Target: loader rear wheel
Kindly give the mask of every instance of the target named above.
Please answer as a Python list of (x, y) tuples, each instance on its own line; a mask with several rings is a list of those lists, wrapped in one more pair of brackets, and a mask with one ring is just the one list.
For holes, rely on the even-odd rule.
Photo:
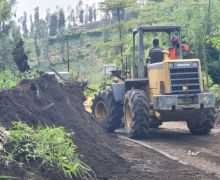
[(205, 113), (201, 113), (201, 114), (198, 118), (187, 121), (187, 125), (191, 133), (195, 135), (206, 135), (210, 133), (212, 128), (214, 128), (215, 120), (214, 113), (211, 109), (210, 111)]
[(97, 122), (101, 124), (107, 131), (112, 133), (113, 131), (114, 133), (115, 129), (119, 128), (121, 124), (121, 119), (123, 115), (123, 108), (121, 104), (115, 102), (112, 92), (107, 91), (103, 91), (98, 93), (93, 101), (92, 110), (93, 113), (96, 118)]
[(135, 90), (131, 90), (126, 93), (124, 104), (124, 119), (125, 129), (128, 136), (128, 137), (133, 138), (140, 138), (145, 136), (148, 134), (149, 126), (149, 110), (147, 98), (145, 92), (141, 90), (139, 90), (133, 89)]

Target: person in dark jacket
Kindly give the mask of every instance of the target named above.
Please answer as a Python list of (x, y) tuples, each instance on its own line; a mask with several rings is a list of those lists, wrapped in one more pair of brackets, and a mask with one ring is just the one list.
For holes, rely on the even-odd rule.
[(153, 46), (150, 50), (149, 56), (151, 56), (151, 53), (156, 51), (160, 52), (164, 50), (161, 48), (160, 48), (159, 44), (159, 40), (158, 39), (154, 39), (153, 42)]
[(150, 63), (161, 62), (163, 61), (164, 57), (163, 52), (162, 54), (163, 49), (159, 46), (159, 41), (158, 39), (154, 39), (153, 42), (153, 47), (150, 49), (149, 54), (150, 59)]

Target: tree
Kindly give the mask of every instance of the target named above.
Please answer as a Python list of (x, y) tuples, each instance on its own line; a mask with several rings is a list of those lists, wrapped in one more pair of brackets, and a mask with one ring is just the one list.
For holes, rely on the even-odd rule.
[(49, 27), (51, 19), (51, 16), (50, 9), (48, 9), (47, 8), (46, 13), (45, 21), (47, 25), (47, 32), (49, 32)]
[(13, 56), (14, 60), (17, 65), (20, 72), (22, 73), (30, 70), (30, 68), (27, 61), (28, 59), (27, 55), (25, 54), (24, 47), (24, 43), (22, 39), (20, 39), (20, 40), (16, 46), (13, 51)]
[(40, 28), (39, 24), (40, 20), (39, 13), (39, 7), (37, 7), (33, 10), (35, 11), (34, 18), (35, 33), (36, 38), (39, 38), (37, 39), (41, 38), (40, 35)]
[(12, 7), (14, 6), (15, 2), (15, 0), (7, 1), (9, 0), (1, 0), (0, 3), (0, 26), (3, 26), (6, 21), (10, 20), (10, 19), (12, 15)]
[(93, 5), (93, 13), (94, 21), (96, 22), (97, 17), (97, 13), (95, 5)]
[(65, 14), (62, 8), (61, 10), (60, 8), (59, 12), (59, 16), (58, 23), (59, 21), (58, 25), (58, 29), (61, 31), (63, 31), (65, 28), (66, 23), (65, 18)]
[(85, 15), (85, 24), (88, 24), (89, 18), (89, 8), (88, 4), (86, 4)]
[(34, 36), (34, 24), (33, 19), (31, 14), (30, 17), (30, 34), (33, 38)]
[(76, 9), (77, 17), (81, 25), (83, 24), (84, 20), (84, 13), (83, 4), (82, 0), (79, 0), (78, 5), (77, 3)]
[(89, 8), (89, 22), (91, 23), (93, 20), (93, 10), (91, 6)]
[(112, 0), (105, 0), (104, 2), (100, 2), (99, 4), (100, 10), (107, 14), (110, 12), (113, 14), (116, 14), (117, 20), (116, 18), (117, 22), (115, 26), (115, 27), (118, 31), (118, 37), (119, 41), (116, 40), (113, 42), (116, 46), (116, 50), (118, 46), (119, 50), (120, 48), (120, 59), (122, 68), (124, 69), (124, 62), (123, 60), (124, 56), (123, 51), (124, 53), (123, 45), (124, 47), (123, 27), (124, 25), (122, 20), (123, 20), (124, 15), (126, 8), (130, 7), (133, 5), (135, 5), (135, 1), (133, 0), (118, 0), (120, 1)]
[(84, 10), (82, 8), (80, 11), (79, 18), (80, 24), (83, 25), (84, 21)]
[(4, 69), (10, 65), (11, 65), (11, 60), (12, 60), (11, 56), (12, 52), (11, 33), (12, 26), (13, 24), (11, 20), (12, 14), (12, 9), (15, 3), (15, 1), (13, 0), (10, 1), (6, 0), (1, 0), (0, 3), (0, 71), (4, 70)]
[(25, 38), (28, 37), (28, 33), (27, 22), (27, 14), (25, 10), (24, 13), (22, 20), (22, 25), (23, 35)]
[(34, 43), (35, 51), (37, 59), (38, 65), (40, 64), (40, 59), (41, 53), (40, 46), (39, 48), (36, 36), (34, 39)]
[(16, 23), (17, 22), (12, 21), (11, 24), (12, 26), (11, 31), (12, 39), (11, 40), (12, 44), (12, 48), (15, 48), (16, 46), (22, 38), (21, 35), (20, 25), (19, 27)]
[(59, 12), (59, 21), (58, 26), (60, 34), (59, 37), (60, 35), (61, 45), (61, 54), (63, 63), (65, 63), (64, 52), (64, 36), (65, 22), (65, 15), (63, 9), (60, 9)]
[[(45, 22), (44, 22), (46, 27), (45, 30), (45, 38), (43, 40), (43, 45), (44, 55), (45, 59), (47, 59), (50, 65), (51, 63), (49, 57), (49, 34), (50, 30), (49, 29), (50, 25), (51, 17), (50, 9), (47, 9), (46, 12)], [(43, 25), (43, 20), (41, 24)]]
[(68, 24), (68, 26), (69, 28), (73, 26), (76, 26), (76, 19), (75, 10), (73, 9), (72, 8), (68, 17), (69, 26)]
[(44, 19), (40, 19), (39, 22), (38, 27), (39, 25), (39, 30), (38, 34), (39, 32), (39, 37), (43, 39), (45, 39), (47, 37), (48, 33), (48, 27), (47, 23)]
[(49, 32), (50, 36), (55, 36), (57, 32), (58, 28), (58, 20), (57, 13), (53, 13), (51, 16), (49, 28)]

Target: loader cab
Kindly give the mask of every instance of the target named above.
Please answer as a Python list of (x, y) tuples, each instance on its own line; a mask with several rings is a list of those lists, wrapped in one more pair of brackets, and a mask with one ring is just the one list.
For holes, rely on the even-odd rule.
[[(179, 26), (150, 26), (148, 27), (142, 26), (133, 30), (133, 52), (132, 71), (133, 69), (132, 77), (135, 78), (145, 78), (146, 76), (146, 63), (154, 63), (163, 62), (164, 60), (168, 60), (170, 55), (169, 50), (174, 50), (177, 55), (178, 60), (183, 58), (183, 53), (181, 47), (180, 49), (182, 43), (181, 36), (181, 27)], [(167, 42), (165, 46), (163, 51), (156, 51), (152, 53), (151, 52), (151, 57), (147, 57), (149, 56), (145, 54), (147, 50), (145, 46), (146, 38), (150, 36), (154, 38), (155, 38), (159, 35), (157, 34), (162, 34), (167, 37)], [(178, 40), (178, 45), (173, 45), (172, 38), (174, 34), (177, 36)], [(148, 42), (148, 44), (151, 44), (152, 40), (151, 42)], [(138, 61), (137, 62), (136, 57), (138, 57)], [(135, 42), (138, 41), (138, 43)], [(148, 38), (147, 41), (149, 40)]]

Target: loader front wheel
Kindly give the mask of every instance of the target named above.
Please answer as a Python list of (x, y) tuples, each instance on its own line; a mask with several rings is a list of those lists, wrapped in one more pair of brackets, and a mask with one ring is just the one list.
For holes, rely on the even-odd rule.
[(214, 128), (215, 120), (214, 113), (211, 109), (210, 111), (205, 113), (201, 113), (201, 115), (194, 119), (187, 121), (187, 125), (191, 133), (195, 135), (206, 135), (210, 133), (212, 128)]
[(149, 126), (149, 110), (147, 98), (145, 92), (141, 90), (133, 89), (135, 90), (131, 90), (126, 93), (124, 104), (124, 119), (125, 129), (128, 136), (128, 137), (133, 138), (140, 138), (145, 136), (148, 134)]
[(123, 108), (121, 104), (116, 102), (115, 101), (112, 92), (107, 91), (103, 91), (98, 93), (93, 101), (92, 110), (92, 112), (96, 118), (97, 122), (103, 126), (107, 131), (111, 133), (115, 131), (116, 129), (120, 127), (121, 123), (121, 119), (123, 115)]

